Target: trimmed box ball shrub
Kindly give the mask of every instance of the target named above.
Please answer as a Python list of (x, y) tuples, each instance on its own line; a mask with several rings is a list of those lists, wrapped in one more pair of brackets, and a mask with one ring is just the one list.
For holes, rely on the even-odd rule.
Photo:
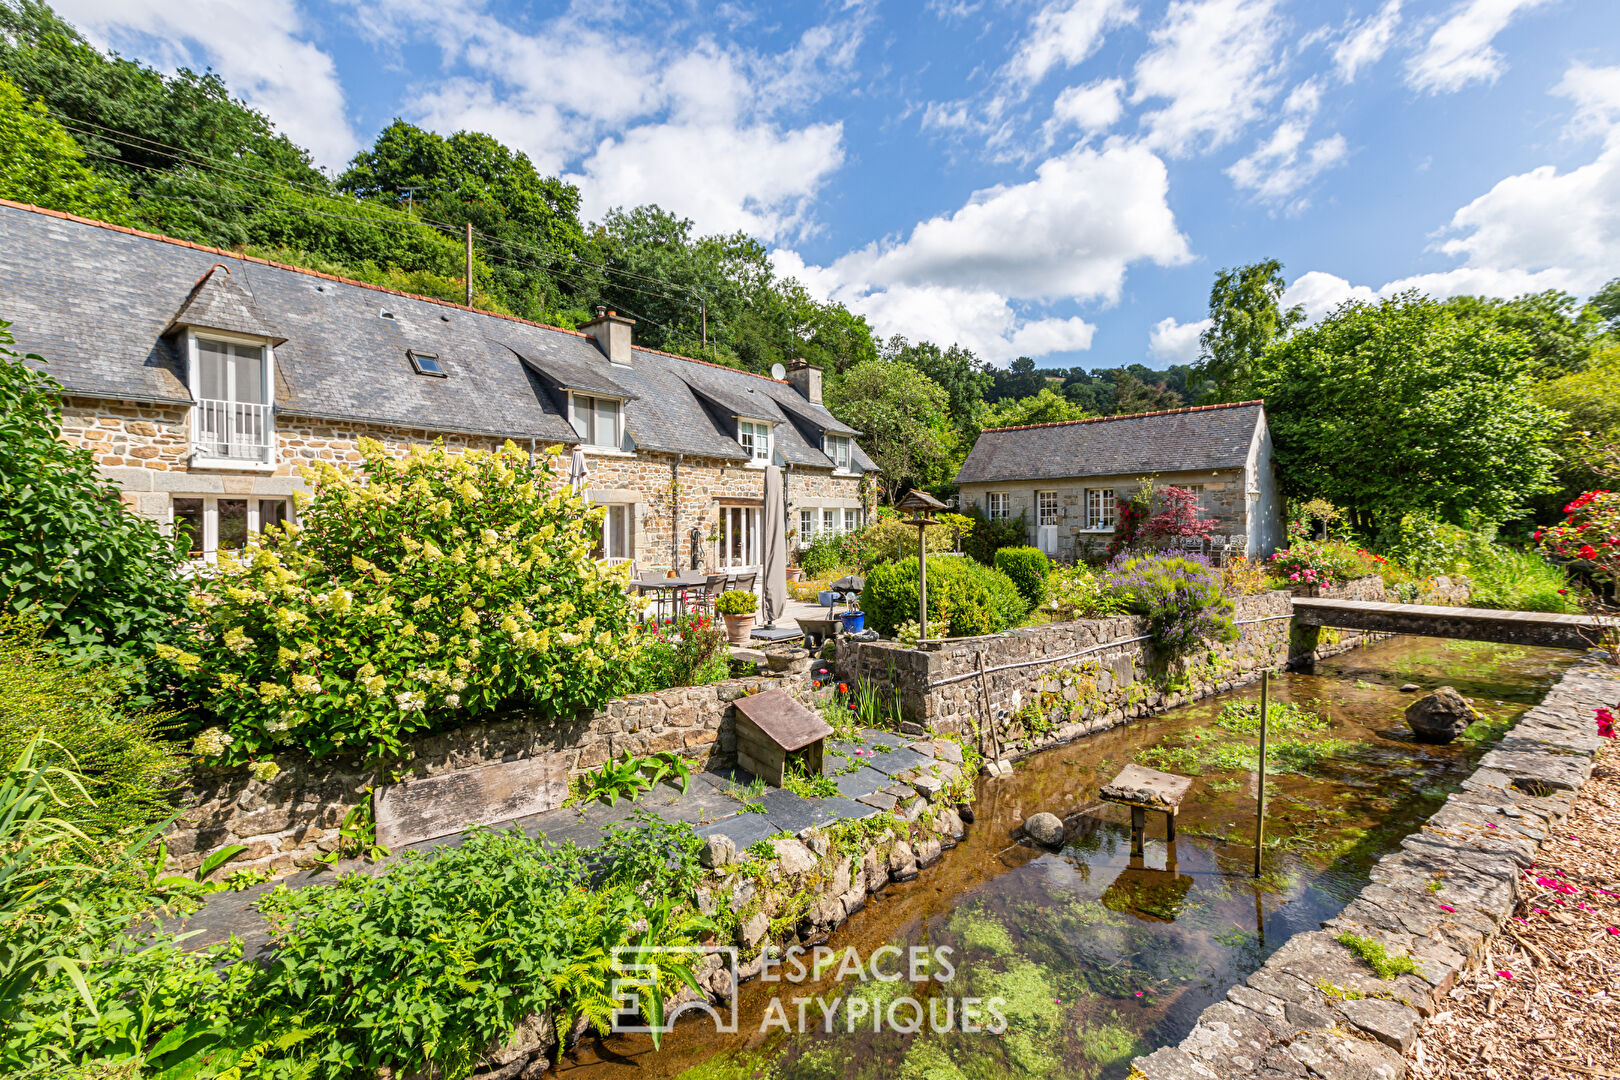
[(342, 749), (376, 760), (397, 755), (411, 734), (454, 727), (499, 710), (521, 706), (559, 717), (599, 705), (620, 690), (630, 671), (631, 619), (622, 572), (601, 567), (590, 555), (600, 519), (556, 474), (547, 455), (534, 462), (510, 442), (499, 452), (448, 453), (441, 445), (394, 457), (378, 442), (361, 439), (359, 470), (313, 462), (305, 468), (317, 491), (299, 526), (273, 532), (238, 559), (221, 554), (217, 571), (200, 578), (192, 597), (188, 640), (156, 650), (187, 700), (213, 714), (219, 724), (198, 734), (192, 748), (205, 760), (238, 765), (295, 746), (318, 756)]
[(1048, 557), (1038, 548), (1027, 546), (1001, 548), (994, 555), (994, 567), (1009, 577), (1025, 600), (1027, 609), (1032, 609), (1045, 598), (1051, 567)]
[[(960, 637), (995, 633), (1017, 623), (1028, 610), (1019, 591), (1006, 574), (965, 557), (943, 556), (928, 559), (928, 610), (930, 633)], [(868, 575), (860, 601), (870, 627), (891, 638), (899, 625), (916, 619), (918, 603), (918, 563), (915, 557), (874, 567)]]

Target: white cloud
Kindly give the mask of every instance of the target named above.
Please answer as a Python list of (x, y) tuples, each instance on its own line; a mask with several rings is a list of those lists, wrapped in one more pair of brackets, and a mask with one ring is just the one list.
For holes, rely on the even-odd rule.
[(1124, 81), (1117, 78), (1110, 78), (1083, 85), (1069, 87), (1063, 90), (1054, 101), (1051, 117), (1046, 126), (1048, 139), (1070, 124), (1088, 136), (1105, 131), (1120, 119), (1124, 107), (1121, 97), (1125, 89)]
[(1172, 317), (1166, 317), (1154, 325), (1149, 336), (1149, 355), (1156, 359), (1185, 364), (1193, 363), (1199, 355), (1201, 334), (1213, 323), (1208, 318), (1182, 324)]
[[(1269, 137), (1252, 152), (1229, 167), (1225, 172), (1240, 189), (1251, 190), (1261, 201), (1278, 202), (1289, 198), (1327, 169), (1342, 163), (1348, 156), (1348, 144), (1341, 135), (1335, 134), (1317, 140), (1307, 147), (1307, 136), (1320, 104), (1321, 90), (1315, 79), (1307, 79), (1290, 92), (1284, 103), (1284, 118)], [(1290, 209), (1302, 209), (1305, 202), (1296, 199)]]
[(1056, 67), (1069, 67), (1084, 61), (1097, 50), (1108, 30), (1134, 22), (1138, 11), (1128, 0), (1053, 0), (1034, 15), (1022, 36), (1024, 42), (1005, 68), (1006, 75), (1019, 83), (1030, 84), (1037, 83)]
[(206, 0), (55, 0), (54, 9), (98, 45), (150, 58), (155, 66), (172, 71), (184, 66), (197, 70), (212, 66), (224, 79), (232, 92), (266, 114), (284, 134), (310, 150), (318, 164), (340, 169), (361, 145), (346, 116), (344, 95), (332, 58), (310, 41), (310, 33), (293, 0), (258, 0), (254, 3), (223, 3)]
[(1302, 303), (1316, 319), (1342, 299), (1370, 300), (1412, 288), (1439, 297), (1468, 294), (1509, 297), (1527, 292), (1557, 289), (1584, 297), (1613, 277), (1620, 262), (1620, 67), (1594, 68), (1578, 65), (1571, 67), (1554, 91), (1576, 103), (1570, 134), (1599, 136), (1603, 144), (1594, 160), (1564, 173), (1549, 165), (1506, 178), (1454, 213), (1433, 248), (1460, 261), (1454, 268), (1401, 278), (1378, 287), (1354, 286), (1343, 278), (1313, 270), (1290, 285), (1284, 303)]
[(1493, 82), (1505, 68), (1504, 58), (1491, 44), (1519, 12), (1544, 5), (1552, 0), (1462, 0), (1432, 32), (1423, 49), (1408, 61), (1407, 82), (1415, 88), (1433, 93), (1454, 92), (1475, 81)]
[(1341, 78), (1346, 82), (1352, 82), (1362, 68), (1375, 63), (1383, 57), (1392, 43), (1401, 19), (1402, 0), (1386, 0), (1382, 7), (1362, 21), (1350, 24), (1331, 49), (1334, 64)]
[(1053, 302), (1118, 301), (1128, 265), (1144, 260), (1167, 266), (1185, 262), (1191, 255), (1167, 202), (1168, 180), (1163, 162), (1143, 145), (1112, 141), (1100, 150), (1082, 146), (1040, 164), (1032, 181), (979, 191), (959, 210), (919, 223), (904, 240), (868, 245), (821, 267), (807, 267), (792, 253), (777, 253), (778, 271), (799, 277), (809, 288), (864, 313), (881, 336), (899, 333), (945, 343), (959, 342), (998, 364), (1021, 354), (1036, 355), (1089, 348), (1095, 327), (1080, 318), (1041, 315), (1040, 305)]
[(1200, 149), (1213, 149), (1230, 141), (1259, 116), (1278, 91), (1272, 65), (1283, 25), (1272, 0), (1173, 0), (1162, 23), (1151, 35), (1152, 47), (1137, 61), (1132, 101), (1137, 104), (1162, 99), (1168, 103), (1145, 114), (1142, 120), (1148, 144), (1178, 156)]
[(484, 11), (475, 1), (404, 0), (360, 9), (359, 20), (375, 41), (392, 46), (429, 39), (440, 51), (446, 66), (457, 65), (471, 73), (441, 82), (406, 103), (406, 116), (443, 133), (464, 128), (486, 131), (528, 154), (541, 171), (561, 174), (581, 187), (583, 215), (594, 218), (614, 206), (653, 202), (694, 221), (701, 232), (744, 230), (768, 240), (800, 236), (812, 228), (809, 211), (818, 189), (844, 162), (842, 125), (837, 122), (789, 122), (782, 117), (811, 103), (828, 85), (850, 76), (868, 17), (859, 9), (837, 24), (812, 26), (781, 54), (761, 55), (705, 37), (683, 42), (667, 23), (654, 33), (630, 14), (612, 12), (585, 22), (567, 15), (525, 32)]

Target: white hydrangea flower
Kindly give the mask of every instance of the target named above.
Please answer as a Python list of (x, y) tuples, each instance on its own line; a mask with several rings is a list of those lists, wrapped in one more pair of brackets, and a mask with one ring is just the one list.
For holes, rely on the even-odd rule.
[(249, 774), (256, 780), (262, 782), (269, 782), (275, 779), (280, 773), (279, 765), (274, 760), (252, 762), (248, 767)]
[(405, 691), (395, 695), (394, 699), (401, 712), (423, 711), (426, 703), (423, 695), (412, 691)]
[(193, 740), (192, 749), (197, 755), (210, 758), (221, 756), (234, 741), (233, 737), (220, 728), (212, 727), (198, 733)]

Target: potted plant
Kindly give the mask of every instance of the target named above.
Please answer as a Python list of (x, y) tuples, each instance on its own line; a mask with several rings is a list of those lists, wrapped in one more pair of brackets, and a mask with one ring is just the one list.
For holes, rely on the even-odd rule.
[(729, 642), (734, 645), (743, 645), (748, 642), (758, 602), (753, 592), (732, 588), (722, 593), (716, 600), (716, 611), (724, 617)]

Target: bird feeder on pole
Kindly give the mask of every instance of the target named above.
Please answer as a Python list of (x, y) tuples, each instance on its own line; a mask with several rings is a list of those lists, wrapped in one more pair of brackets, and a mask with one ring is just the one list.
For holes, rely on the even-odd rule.
[(937, 523), (931, 515), (947, 508), (944, 503), (920, 489), (914, 489), (896, 504), (896, 511), (913, 515), (904, 523), (918, 527), (919, 577), (919, 591), (918, 612), (919, 642), (927, 637), (926, 553), (926, 527)]

